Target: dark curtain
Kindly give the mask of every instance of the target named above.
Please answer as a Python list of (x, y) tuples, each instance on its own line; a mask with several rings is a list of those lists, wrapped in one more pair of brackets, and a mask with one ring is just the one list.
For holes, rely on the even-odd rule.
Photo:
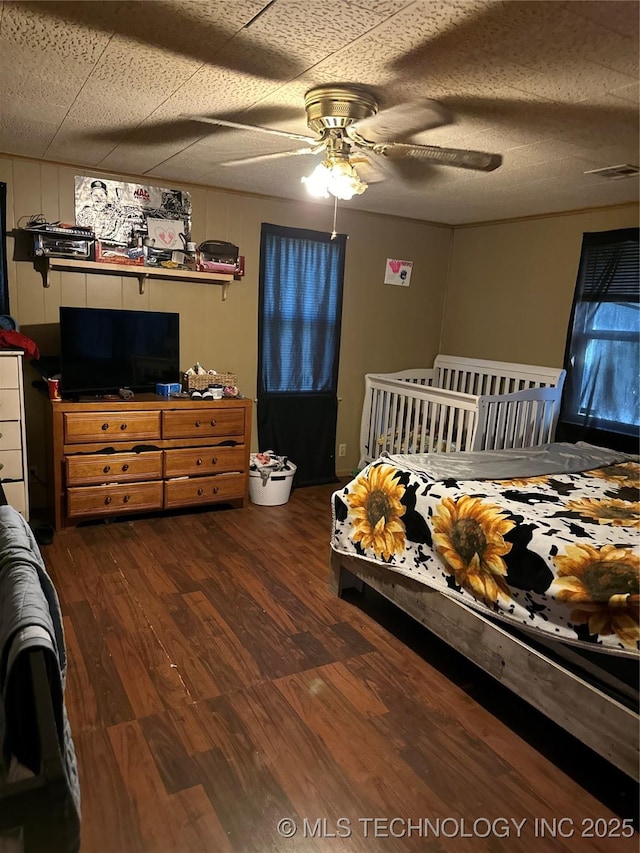
[(297, 470), (293, 481), (296, 486), (305, 486), (337, 482), (335, 467), (335, 448), (337, 417), (337, 397), (333, 395), (266, 395), (259, 399), (257, 414), (260, 447), (288, 457), (296, 464)]
[(294, 485), (299, 486), (336, 482), (335, 451), (337, 412), (337, 385), (346, 236), (340, 234), (333, 240), (325, 233), (263, 223), (261, 238), (258, 341), (258, 396), (257, 419), (260, 450), (271, 450), (292, 460), (297, 467)]
[(8, 275), (7, 267), (6, 242), (6, 211), (7, 189), (6, 183), (0, 182), (0, 314), (9, 314), (10, 309), (9, 304)]
[(583, 440), (596, 444), (634, 452), (638, 450), (638, 430), (640, 422), (640, 399), (638, 377), (640, 365), (640, 304), (638, 235), (639, 229), (631, 228), (606, 232), (584, 233), (580, 265), (568, 332), (564, 364), (567, 374), (557, 435), (560, 440), (576, 441)]

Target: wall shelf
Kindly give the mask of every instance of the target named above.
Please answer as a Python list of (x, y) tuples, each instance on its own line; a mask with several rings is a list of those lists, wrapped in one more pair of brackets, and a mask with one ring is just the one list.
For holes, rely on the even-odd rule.
[(50, 287), (49, 272), (54, 271), (81, 272), (94, 274), (115, 275), (126, 277), (134, 277), (138, 279), (140, 294), (144, 294), (145, 283), (147, 279), (162, 279), (181, 280), (198, 283), (218, 285), (222, 286), (222, 301), (226, 301), (229, 284), (234, 280), (234, 276), (230, 274), (199, 272), (184, 270), (145, 266), (131, 266), (120, 264), (99, 263), (91, 261), (68, 258), (45, 256), (34, 259), (34, 267), (41, 275), (44, 288)]

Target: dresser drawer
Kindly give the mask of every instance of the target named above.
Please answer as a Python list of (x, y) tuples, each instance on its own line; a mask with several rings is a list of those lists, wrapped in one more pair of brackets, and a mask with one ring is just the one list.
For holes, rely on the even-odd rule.
[(123, 440), (151, 440), (160, 438), (160, 412), (143, 411), (121, 412), (111, 412), (96, 414), (87, 412), (69, 413), (64, 413), (64, 434), (66, 443), (99, 442), (106, 440), (110, 441)]
[(1, 484), (4, 491), (8, 504), (18, 511), (28, 520), (29, 516), (28, 507), (28, 496), (26, 484), (23, 480), (19, 482), (8, 482)]
[(245, 466), (245, 450), (241, 447), (215, 447), (211, 448), (194, 448), (170, 450), (164, 452), (164, 477), (176, 477), (186, 475), (200, 475), (234, 471), (241, 472)]
[(22, 451), (19, 449), (15, 450), (4, 450), (0, 451), (0, 478), (3, 480), (7, 479), (12, 480), (20, 480), (24, 479), (24, 475), (22, 461)]
[(243, 435), (245, 426), (244, 415), (244, 408), (225, 408), (218, 409), (204, 408), (200, 410), (196, 409), (184, 411), (167, 411), (163, 412), (162, 432), (163, 438), (190, 438), (237, 435)]
[(20, 393), (18, 389), (0, 389), (0, 420), (7, 421), (15, 420), (19, 421), (21, 417), (21, 408)]
[(198, 477), (165, 481), (164, 504), (165, 508), (171, 508), (190, 505), (204, 504), (245, 497), (246, 476), (242, 474), (222, 474), (212, 477)]
[(162, 451), (152, 451), (143, 453), (124, 453), (71, 456), (66, 458), (67, 484), (71, 486), (113, 482), (123, 482), (160, 479), (162, 475)]
[(21, 360), (22, 356), (0, 356), (0, 389), (19, 389), (19, 372), (21, 368)]
[(100, 486), (72, 487), (67, 490), (67, 513), (70, 518), (77, 518), (83, 516), (110, 515), (148, 509), (146, 510), (161, 509), (163, 501), (163, 485), (161, 481)]
[(0, 450), (15, 449), (20, 449), (22, 445), (21, 429), (19, 421), (0, 421)]

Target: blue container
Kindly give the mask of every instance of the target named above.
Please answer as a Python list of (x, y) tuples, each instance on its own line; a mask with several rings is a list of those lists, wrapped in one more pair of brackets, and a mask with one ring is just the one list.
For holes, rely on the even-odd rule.
[(182, 388), (181, 383), (157, 383), (156, 386), (156, 394), (163, 396), (168, 397), (172, 394), (181, 392)]

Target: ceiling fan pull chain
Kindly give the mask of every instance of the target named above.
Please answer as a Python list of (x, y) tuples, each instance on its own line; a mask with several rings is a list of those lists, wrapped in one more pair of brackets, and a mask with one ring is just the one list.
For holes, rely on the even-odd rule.
[(336, 228), (337, 216), (337, 212), (338, 200), (337, 196), (334, 196), (334, 208), (333, 225), (333, 229), (331, 235), (331, 240), (335, 240), (337, 236)]

